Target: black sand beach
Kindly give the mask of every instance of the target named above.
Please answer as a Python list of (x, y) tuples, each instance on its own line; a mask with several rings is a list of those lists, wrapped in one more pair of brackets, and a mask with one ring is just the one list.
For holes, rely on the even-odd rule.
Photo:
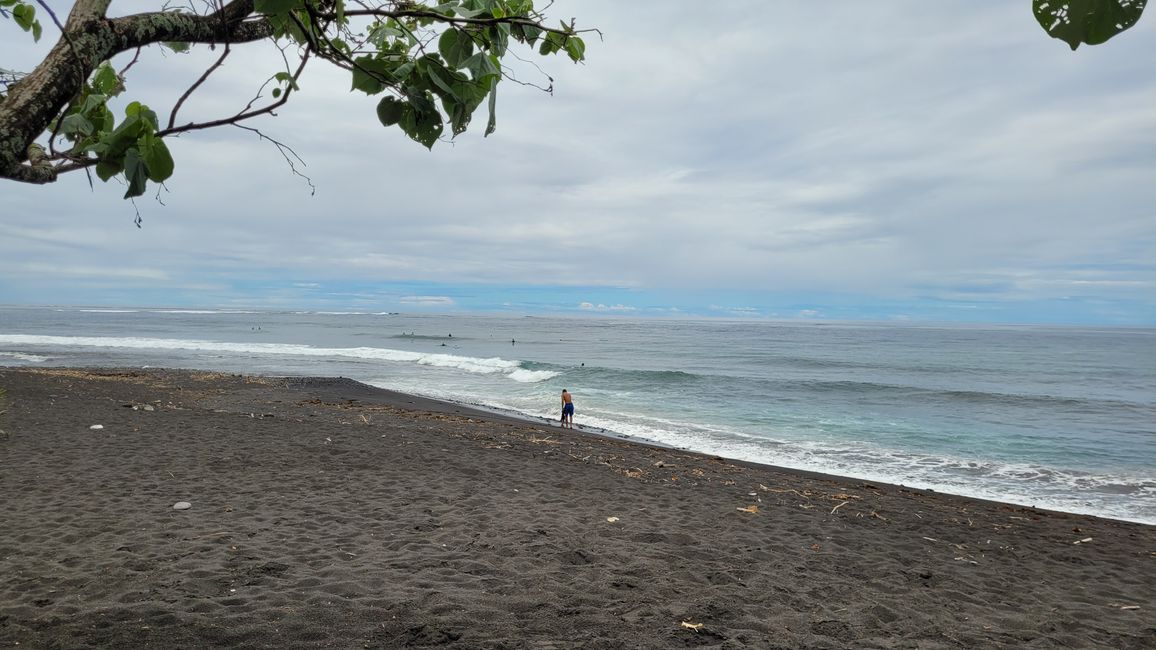
[(584, 434), (371, 388), (351, 381), (259, 378), (180, 371), (4, 370), (0, 446), (0, 646), (27, 648), (386, 648), (424, 646), (459, 648), (988, 648), (993, 647), (1156, 648), (1156, 528), (749, 464)]

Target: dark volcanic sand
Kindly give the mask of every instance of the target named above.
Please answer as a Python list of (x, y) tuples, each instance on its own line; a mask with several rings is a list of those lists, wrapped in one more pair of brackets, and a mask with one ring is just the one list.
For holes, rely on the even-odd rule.
[[(28, 370), (0, 369), (0, 388), (8, 389), (0, 436), (0, 646), (28, 648), (361, 647), (548, 648), (957, 648), (1014, 647), (1156, 648), (1156, 527), (1030, 509), (736, 462), (505, 419), (340, 380), (285, 380), (175, 371)], [(172, 510), (178, 500), (192, 502), (190, 510)]]

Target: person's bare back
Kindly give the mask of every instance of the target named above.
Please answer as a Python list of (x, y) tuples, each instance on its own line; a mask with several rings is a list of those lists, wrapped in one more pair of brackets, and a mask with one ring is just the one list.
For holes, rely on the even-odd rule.
[(571, 394), (565, 389), (563, 389), (561, 394), (562, 406), (562, 411), (561, 420), (563, 428), (573, 428), (573, 421), (574, 407)]

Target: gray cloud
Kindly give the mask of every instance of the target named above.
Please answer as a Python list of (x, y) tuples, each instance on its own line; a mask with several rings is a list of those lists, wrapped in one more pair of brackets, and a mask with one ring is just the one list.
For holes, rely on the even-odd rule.
[[(428, 152), (399, 133), (376, 126), (373, 98), (350, 92), (346, 76), (318, 67), (309, 71), (296, 101), (259, 126), (300, 153), (316, 191), (292, 173), (276, 148), (237, 128), (184, 135), (171, 145), (179, 167), (160, 200), (137, 199), (145, 228), (133, 228), (134, 206), (121, 200), (122, 187), (74, 176), (49, 187), (4, 186), (0, 206), (0, 278), (30, 294), (86, 281), (131, 289), (177, 287), (226, 301), (230, 282), (422, 282), (784, 292), (852, 292), (883, 298), (1038, 300), (1079, 295), (1153, 303), (1156, 273), (1148, 262), (1156, 251), (1156, 158), (1156, 82), (1149, 69), (1156, 50), (1156, 21), (1149, 17), (1113, 42), (1074, 53), (1042, 34), (1024, 5), (951, 2), (917, 4), (761, 7), (742, 2), (645, 4), (587, 0), (559, 0), (550, 13), (602, 28), (606, 41), (589, 38), (587, 64), (538, 61), (555, 79), (553, 96), (505, 82), (499, 92), (499, 133), (486, 139), (474, 132)], [(235, 112), (281, 63), (275, 49), (243, 48), (183, 110), (187, 119)], [(190, 56), (149, 55), (130, 74), (129, 89), (157, 108), (169, 104), (216, 54), (202, 49)], [(0, 66), (28, 69), (47, 45), (32, 46), (14, 26), (0, 22)], [(546, 83), (533, 67), (517, 63), (519, 77)]]

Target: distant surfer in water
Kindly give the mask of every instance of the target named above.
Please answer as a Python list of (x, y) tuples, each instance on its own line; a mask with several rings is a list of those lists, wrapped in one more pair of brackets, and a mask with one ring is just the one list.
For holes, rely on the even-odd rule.
[(563, 389), (561, 394), (562, 406), (562, 411), (561, 420), (563, 428), (573, 428), (573, 421), (574, 407), (571, 394), (565, 389)]

